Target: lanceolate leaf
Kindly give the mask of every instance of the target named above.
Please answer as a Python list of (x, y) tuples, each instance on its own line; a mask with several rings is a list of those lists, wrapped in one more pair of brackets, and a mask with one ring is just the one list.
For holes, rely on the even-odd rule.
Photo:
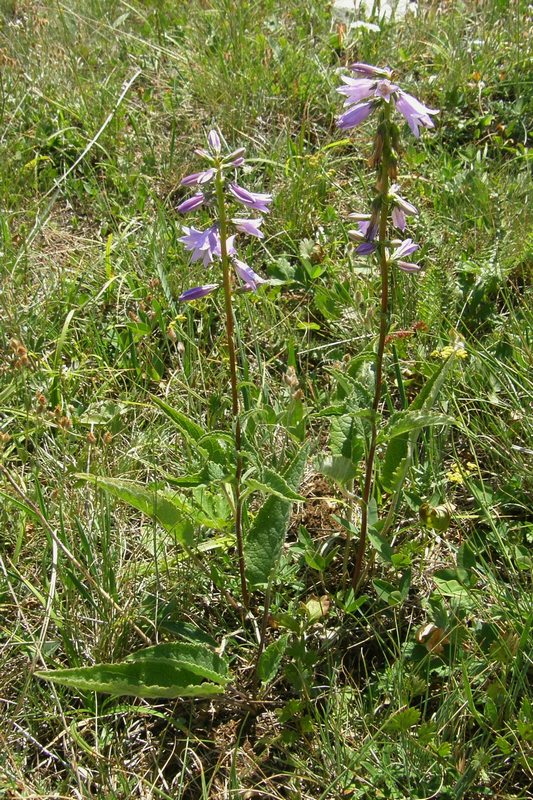
[[(407, 431), (396, 432), (389, 442), (384, 457), (380, 473), (382, 484), (387, 491), (398, 493), (407, 474), (414, 449), (422, 427), (414, 427)], [(422, 388), (417, 396), (412, 402), (408, 410), (399, 414), (414, 415), (418, 413), (426, 414), (430, 413), (455, 358), (452, 356), (439, 367), (435, 371)]]
[(255, 489), (266, 494), (271, 494), (286, 500), (295, 501), (302, 501), (305, 499), (288, 484), (284, 477), (276, 473), (268, 468), (264, 468), (260, 481), (253, 478), (246, 479), (246, 483), (251, 489)]
[[(279, 560), (290, 519), (291, 501), (273, 495), (268, 497), (258, 513), (250, 529), (245, 545), (246, 573), (251, 589), (268, 585), (273, 571)], [(296, 491), (301, 481), (308, 455), (308, 447), (303, 447), (296, 456), (285, 471), (283, 476), (288, 485)]]
[(184, 669), (171, 659), (148, 658), (113, 664), (103, 664), (85, 667), (35, 672), (37, 677), (84, 691), (93, 691), (107, 693), (114, 695), (128, 695), (145, 698), (162, 698), (197, 697), (224, 693), (224, 687), (215, 683), (203, 682), (197, 674)]
[(455, 419), (449, 415), (423, 410), (406, 410), (397, 412), (392, 414), (385, 427), (378, 437), (378, 442), (382, 442), (412, 431), (419, 431), (424, 428), (429, 426), (453, 424)]
[(93, 483), (97, 487), (125, 502), (158, 522), (161, 526), (175, 537), (178, 542), (185, 546), (191, 546), (193, 542), (193, 528), (191, 523), (185, 515), (183, 510), (165, 496), (164, 492), (156, 485), (146, 485), (133, 481), (98, 476), (90, 474), (77, 474), (77, 478)]
[(135, 661), (170, 660), (181, 668), (198, 676), (223, 685), (230, 681), (228, 663), (216, 653), (208, 647), (199, 643), (175, 642), (165, 643), (142, 649), (131, 654), (126, 658), (126, 662)]
[(178, 411), (156, 396), (151, 396), (154, 402), (175, 425), (186, 438), (193, 442), (197, 442), (201, 437), (206, 435), (207, 431), (183, 413)]

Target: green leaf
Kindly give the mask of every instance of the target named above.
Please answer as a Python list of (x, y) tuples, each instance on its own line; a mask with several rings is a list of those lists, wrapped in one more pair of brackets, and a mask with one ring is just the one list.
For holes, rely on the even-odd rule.
[(247, 486), (252, 489), (260, 491), (266, 494), (272, 494), (278, 497), (292, 501), (305, 501), (304, 497), (290, 487), (285, 478), (268, 468), (264, 468), (261, 481), (249, 477), (246, 481)]
[(201, 437), (206, 435), (207, 431), (183, 413), (175, 409), (159, 398), (152, 395), (152, 400), (165, 414), (185, 437), (192, 442), (197, 442)]
[(354, 415), (343, 415), (338, 417), (334, 417), (331, 423), (329, 446), (333, 454), (343, 456), (348, 459), (354, 464), (358, 463), (364, 454), (364, 435), (361, 420)]
[[(245, 544), (245, 554), (246, 572), (251, 588), (256, 588), (268, 585), (273, 571), (279, 560), (290, 520), (291, 501), (271, 494), (265, 502), (257, 514), (249, 531)], [(297, 490), (302, 478), (308, 456), (308, 446), (303, 446), (283, 474), (285, 481), (292, 489)]]
[(261, 681), (266, 684), (271, 682), (277, 675), (281, 661), (288, 645), (289, 639), (289, 635), (283, 635), (277, 640), (268, 645), (260, 657), (258, 665), (258, 675)]
[(107, 693), (113, 695), (128, 695), (144, 698), (160, 698), (199, 697), (224, 693), (224, 686), (207, 682), (203, 683), (198, 675), (182, 667), (172, 659), (144, 658), (121, 663), (99, 665), (35, 672), (36, 676), (42, 679), (84, 691), (93, 691)]
[(378, 443), (397, 437), (401, 436), (412, 431), (418, 431), (429, 426), (453, 424), (455, 419), (448, 415), (426, 410), (409, 410), (400, 411), (393, 413), (389, 419), (386, 426), (380, 433), (378, 437)]
[(401, 482), (409, 450), (409, 436), (406, 434), (394, 438), (388, 443), (380, 471), (381, 482), (384, 488), (388, 492), (394, 492)]
[(126, 662), (135, 661), (170, 660), (181, 668), (193, 674), (219, 684), (225, 685), (230, 681), (228, 663), (216, 653), (208, 647), (199, 643), (185, 642), (171, 642), (144, 648), (131, 654), (126, 658)]
[(390, 733), (398, 733), (405, 732), (418, 723), (420, 719), (421, 713), (419, 709), (413, 708), (405, 708), (392, 715), (385, 723), (383, 727), (383, 731)]
[(97, 487), (135, 508), (155, 520), (167, 531), (173, 535), (178, 542), (184, 546), (189, 547), (193, 545), (193, 527), (190, 521), (186, 519), (182, 510), (166, 496), (157, 484), (147, 485), (141, 484), (134, 481), (103, 477), (90, 474), (76, 474), (76, 478), (92, 483)]
[(354, 479), (357, 473), (357, 469), (354, 465), (351, 460), (341, 455), (334, 455), (330, 456), (326, 456), (318, 460), (317, 467), (320, 472), (330, 478), (343, 485), (350, 484)]
[(379, 554), (383, 562), (390, 564), (392, 564), (393, 551), (389, 542), (386, 538), (380, 535), (376, 530), (369, 528), (368, 533), (368, 538), (372, 546)]

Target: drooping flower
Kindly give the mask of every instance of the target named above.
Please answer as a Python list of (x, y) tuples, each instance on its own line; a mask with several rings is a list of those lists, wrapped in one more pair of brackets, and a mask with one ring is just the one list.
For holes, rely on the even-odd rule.
[(415, 263), (408, 262), (403, 259), (419, 249), (419, 245), (413, 242), (412, 239), (408, 238), (401, 243), (393, 252), (390, 257), (390, 261), (394, 263), (398, 268), (405, 272), (410, 273), (418, 272), (421, 270), (421, 266)]
[(415, 216), (419, 214), (418, 209), (399, 194), (399, 188), (398, 184), (393, 184), (390, 188), (389, 195), (392, 202), (392, 219), (394, 226), (403, 232), (406, 226), (406, 216)]
[(413, 134), (418, 138), (420, 126), (429, 128), (433, 128), (434, 124), (429, 115), (437, 115), (439, 111), (428, 107), (423, 104), (413, 96), (401, 90), (400, 89), (399, 97), (396, 101), (396, 107), (405, 118)]
[(248, 219), (232, 218), (232, 221), (235, 226), (237, 231), (262, 239), (265, 234), (259, 229), (264, 220), (262, 218), (254, 219)]
[[(220, 235), (218, 225), (214, 224), (204, 231), (198, 230), (192, 227), (182, 227), (186, 235), (178, 239), (192, 253), (190, 261), (195, 262), (201, 260), (206, 267), (213, 261), (213, 256), (220, 257), (221, 253)], [(227, 244), (227, 249), (229, 255), (235, 253), (233, 242), (235, 237), (228, 237)]]
[(366, 102), (355, 106), (344, 114), (339, 117), (337, 121), (337, 126), (342, 130), (347, 130), (357, 126), (365, 120), (374, 110), (374, 104), (370, 102)]
[(230, 183), (229, 188), (230, 192), (237, 201), (246, 207), (265, 213), (269, 212), (268, 206), (272, 200), (272, 195), (254, 192), (251, 192), (241, 187), (235, 183)]
[(194, 300), (199, 299), (210, 294), (219, 288), (220, 284), (208, 284), (206, 285), (198, 286), (185, 291), (180, 295), (178, 299), (183, 302), (190, 302)]
[(184, 214), (190, 212), (200, 207), (204, 202), (205, 198), (203, 193), (199, 193), (187, 199), (177, 206), (177, 212)]
[(389, 78), (392, 76), (392, 71), (388, 68), (381, 68), (361, 62), (357, 62), (349, 66), (350, 68), (356, 74), (367, 76), (379, 76)]
[(244, 262), (234, 257), (233, 262), (237, 274), (244, 284), (244, 288), (249, 290), (256, 291), (259, 285), (267, 283), (267, 281), (260, 276), (248, 265)]
[(404, 117), (414, 135), (418, 138), (420, 127), (435, 127), (430, 117), (440, 112), (431, 109), (390, 81), (392, 73), (389, 69), (383, 69), (360, 63), (352, 65), (352, 69), (359, 77), (342, 76), (342, 80), (346, 85), (339, 87), (337, 91), (346, 96), (345, 105), (353, 107), (338, 118), (337, 123), (338, 127), (345, 130), (355, 127), (365, 120), (378, 106), (380, 99), (388, 103), (392, 100), (398, 110)]
[(185, 176), (181, 181), (181, 185), (188, 186), (196, 185), (200, 185), (204, 184), (208, 182), (215, 176), (216, 172), (215, 168), (210, 168), (210, 169)]

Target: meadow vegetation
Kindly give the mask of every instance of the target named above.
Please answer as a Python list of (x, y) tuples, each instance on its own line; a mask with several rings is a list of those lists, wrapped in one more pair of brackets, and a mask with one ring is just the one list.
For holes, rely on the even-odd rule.
[[(530, 141), (533, 110), (530, 7), (524, 0), (420, 1), (418, 15), (380, 23), (380, 31), (337, 25), (326, 0), (1, 0), (0, 5), (0, 797), (11, 798), (173, 798), (289, 798), (293, 800), (527, 799), (533, 786), (532, 591), (533, 322)], [(393, 521), (385, 537), (371, 531), (363, 582), (351, 589), (343, 564), (347, 536), (357, 539), (357, 504), (347, 486), (360, 476), (365, 443), (346, 452), (346, 409), (370, 407), (379, 309), (379, 275), (374, 263), (355, 254), (346, 215), (367, 206), (372, 195), (371, 120), (346, 133), (337, 130), (339, 70), (355, 61), (394, 67), (399, 83), (441, 114), (419, 140), (405, 135), (399, 178), (421, 214), (411, 223), (423, 270), (418, 276), (394, 272), (382, 404), (385, 419), (408, 405), (444, 364), (448, 364), (433, 410), (448, 421), (421, 430)], [(268, 589), (268, 615), (262, 593), (252, 593), (249, 613), (242, 612), (227, 472), (231, 443), (231, 399), (222, 294), (180, 304), (181, 292), (212, 279), (178, 242), (185, 222), (175, 209), (189, 194), (179, 181), (200, 167), (194, 151), (216, 127), (231, 149), (246, 147), (245, 186), (274, 196), (261, 241), (246, 242), (241, 254), (270, 283), (234, 297), (246, 466), (272, 481), (257, 480), (243, 511), (245, 528), (257, 518), (264, 495), (287, 497), (290, 481), (271, 485), (295, 455), (305, 454), (279, 563)], [(139, 648), (158, 643), (200, 644), (229, 663), (230, 681), (224, 693), (202, 698), (144, 699), (66, 687), (37, 678), (36, 671), (121, 662)], [(182, 527), (140, 501), (126, 503), (125, 480), (161, 488), (185, 517)], [(392, 498), (386, 480), (375, 488), (385, 514)], [(262, 631), (268, 657), (255, 669)]]

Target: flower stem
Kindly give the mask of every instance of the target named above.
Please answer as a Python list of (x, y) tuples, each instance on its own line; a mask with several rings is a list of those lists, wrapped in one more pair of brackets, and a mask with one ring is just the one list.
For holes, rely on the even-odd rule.
[(389, 327), (389, 268), (386, 248), (389, 205), (388, 195), (389, 191), (389, 175), (392, 159), (389, 125), (389, 104), (385, 104), (383, 119), (383, 145), (380, 174), (378, 182), (378, 189), (381, 199), (378, 243), (381, 283), (380, 318), (378, 345), (375, 363), (375, 389), (372, 410), (370, 444), (366, 460), (364, 484), (361, 505), (361, 530), (352, 578), (352, 586), (356, 591), (360, 582), (367, 538), (369, 503), (372, 495), (375, 457), (378, 429), (378, 414), (381, 398), (385, 341)]
[(247, 610), (249, 606), (249, 595), (245, 571), (244, 548), (242, 530), (242, 513), (241, 484), (242, 468), (241, 443), (240, 409), (238, 389), (237, 361), (235, 343), (235, 330), (232, 297), (231, 269), (227, 249), (227, 221), (223, 186), (222, 171), (218, 168), (216, 178), (216, 192), (220, 230), (221, 258), (223, 273), (223, 281), (225, 304), (226, 332), (229, 359), (232, 406), (236, 455), (236, 461), (234, 485), (235, 517), (235, 533), (243, 604)]

